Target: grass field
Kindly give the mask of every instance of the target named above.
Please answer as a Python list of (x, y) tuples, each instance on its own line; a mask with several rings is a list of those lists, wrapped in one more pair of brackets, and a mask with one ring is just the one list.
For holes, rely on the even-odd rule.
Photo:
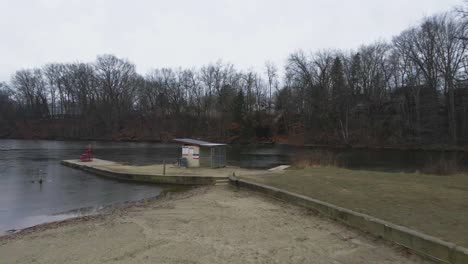
[(242, 178), (284, 189), (301, 194), (360, 212), (397, 224), (405, 226), (468, 248), (468, 175), (439, 176), (413, 173), (394, 173), (353, 170), (330, 167), (318, 167), (320, 168), (293, 169), (281, 174), (243, 176)]

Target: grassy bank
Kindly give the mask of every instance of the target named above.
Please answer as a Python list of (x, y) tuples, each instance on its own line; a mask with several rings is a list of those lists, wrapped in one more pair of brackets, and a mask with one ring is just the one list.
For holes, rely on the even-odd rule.
[(461, 174), (446, 176), (442, 176), (413, 173), (393, 173), (353, 170), (330, 167), (318, 167), (316, 168), (292, 169), (285, 173), (260, 176), (244, 176), (243, 178), (302, 194), (343, 207), (367, 214), (432, 235), (468, 248), (468, 237), (465, 232), (468, 225), (468, 175)]

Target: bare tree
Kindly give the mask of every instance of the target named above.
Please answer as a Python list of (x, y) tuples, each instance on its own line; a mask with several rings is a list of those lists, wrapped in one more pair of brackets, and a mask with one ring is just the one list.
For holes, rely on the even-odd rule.
[(444, 94), (446, 95), (448, 107), (448, 115), (450, 136), (454, 142), (457, 142), (457, 130), (455, 104), (455, 97), (454, 93), (455, 87), (455, 82), (458, 74), (462, 68), (466, 52), (468, 42), (458, 37), (464, 34), (466, 27), (465, 23), (459, 23), (450, 14), (443, 14), (429, 18), (433, 24), (437, 25), (437, 36), (436, 51), (437, 57), (436, 64), (442, 75), (444, 80)]
[(120, 129), (122, 124), (123, 116), (130, 111), (133, 105), (134, 93), (136, 89), (134, 82), (137, 76), (135, 70), (135, 66), (126, 60), (120, 59), (112, 55), (103, 55), (98, 57), (94, 65), (96, 78), (102, 90), (102, 98), (105, 110), (108, 115), (108, 129)]
[(275, 64), (270, 61), (267, 61), (265, 64), (265, 70), (267, 75), (268, 81), (269, 94), (268, 103), (268, 111), (271, 112), (272, 108), (272, 89), (273, 87), (277, 87), (278, 79), (277, 81), (278, 76), (277, 74), (278, 70)]

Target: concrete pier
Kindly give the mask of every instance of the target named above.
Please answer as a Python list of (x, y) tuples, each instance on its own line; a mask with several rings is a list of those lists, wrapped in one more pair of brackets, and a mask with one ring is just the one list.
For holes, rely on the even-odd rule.
[(95, 159), (91, 162), (82, 162), (79, 160), (63, 160), (61, 163), (66, 166), (83, 170), (97, 175), (120, 180), (151, 183), (166, 184), (201, 185), (210, 185), (227, 183), (228, 177), (234, 173), (236, 175), (260, 175), (268, 173), (268, 171), (262, 170), (253, 170), (230, 166), (222, 168), (213, 169), (209, 168), (183, 168), (172, 165), (166, 165), (165, 172), (162, 164), (147, 165), (141, 166), (136, 166), (121, 164), (116, 162), (98, 159)]

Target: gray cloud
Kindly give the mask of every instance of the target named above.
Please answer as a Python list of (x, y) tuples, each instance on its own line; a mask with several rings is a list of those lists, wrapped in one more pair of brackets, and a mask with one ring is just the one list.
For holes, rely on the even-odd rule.
[(49, 62), (93, 61), (97, 54), (110, 53), (127, 58), (136, 64), (139, 72), (144, 73), (154, 67), (194, 67), (221, 59), (242, 68), (261, 69), (267, 59), (281, 66), (289, 53), (299, 49), (314, 50), (329, 48), (335, 49), (350, 49), (381, 39), (387, 39), (409, 26), (415, 24), (425, 15), (451, 10), (455, 5), (461, 4), (462, 0), (363, 0), (359, 1), (329, 0), (250, 1), (246, 0), (228, 1), (202, 0), (196, 1), (102, 0), (0, 0), (0, 81), (7, 81), (16, 69), (40, 66)]

